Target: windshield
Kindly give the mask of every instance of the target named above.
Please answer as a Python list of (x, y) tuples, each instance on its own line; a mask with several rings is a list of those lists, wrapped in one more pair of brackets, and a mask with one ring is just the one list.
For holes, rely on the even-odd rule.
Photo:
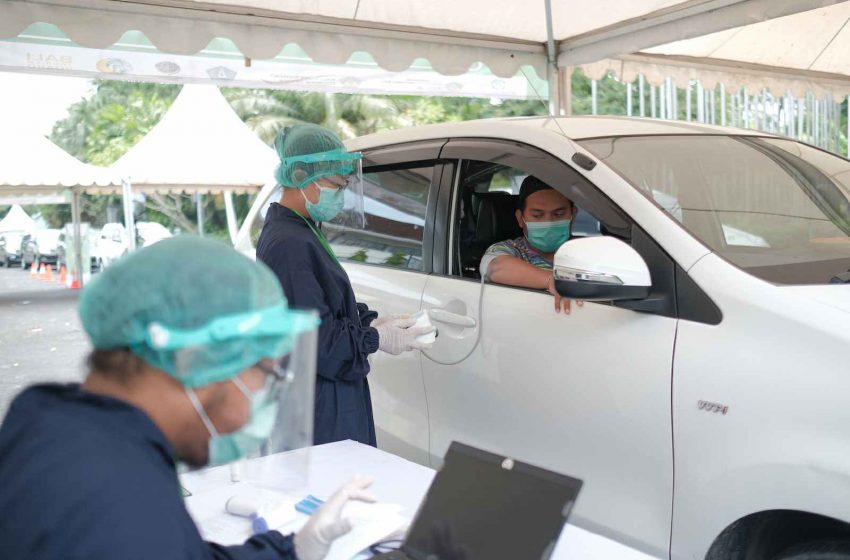
[(766, 280), (781, 284), (825, 284), (850, 269), (850, 161), (791, 140), (749, 137), (688, 135), (605, 138), (585, 140), (580, 143), (655, 202), (712, 250), (749, 273)]

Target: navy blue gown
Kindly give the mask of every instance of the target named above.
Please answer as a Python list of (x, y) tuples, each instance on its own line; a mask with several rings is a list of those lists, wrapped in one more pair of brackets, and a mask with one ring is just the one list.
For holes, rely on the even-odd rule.
[(254, 560), (296, 560), (292, 538), (273, 531), (251, 538), (244, 545), (227, 547), (203, 541), (183, 502), (170, 443), (144, 412), (125, 402), (82, 390), (78, 384), (30, 386), (13, 401), (0, 430), (0, 557), (4, 560)]
[(368, 325), (378, 316), (362, 304), (357, 304), (347, 273), (328, 253), (314, 232), (300, 215), (274, 202), (270, 207), (257, 246), (257, 258), (271, 268), (277, 276), (290, 306), (295, 308), (316, 310), (322, 319), (319, 331), (315, 407), (314, 444), (320, 444), (349, 439), (376, 447), (375, 430), (367, 375), (370, 369), (368, 356), (378, 350), (379, 340), (377, 331)]

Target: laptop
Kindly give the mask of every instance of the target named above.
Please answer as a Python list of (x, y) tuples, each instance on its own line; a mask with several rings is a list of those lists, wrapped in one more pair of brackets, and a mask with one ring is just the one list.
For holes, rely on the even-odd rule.
[(446, 454), (443, 468), (437, 473), (412, 523), (404, 541), (398, 550), (373, 556), (384, 560), (544, 560), (550, 557), (582, 485), (580, 480), (454, 442)]

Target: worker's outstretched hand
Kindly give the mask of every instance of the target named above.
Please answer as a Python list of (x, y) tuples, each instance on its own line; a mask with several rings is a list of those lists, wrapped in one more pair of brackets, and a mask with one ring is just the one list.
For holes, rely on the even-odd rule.
[(434, 332), (435, 328), (432, 326), (411, 326), (407, 328), (402, 328), (390, 323), (386, 323), (375, 328), (379, 335), (379, 349), (393, 355), (398, 355), (404, 352), (417, 349), (421, 350), (430, 347), (430, 343), (424, 343), (417, 340), (417, 337)]
[(334, 540), (348, 533), (351, 529), (350, 521), (341, 517), (342, 510), (349, 500), (356, 500), (375, 503), (376, 499), (372, 493), (366, 490), (372, 483), (371, 479), (357, 475), (334, 494), (318, 509), (312, 514), (309, 520), (294, 536), (295, 552), (299, 560), (321, 560), (325, 558)]
[(383, 325), (390, 324), (400, 328), (408, 328), (415, 324), (415, 321), (410, 314), (388, 314), (384, 315), (382, 314), (372, 322), (371, 326), (376, 328)]

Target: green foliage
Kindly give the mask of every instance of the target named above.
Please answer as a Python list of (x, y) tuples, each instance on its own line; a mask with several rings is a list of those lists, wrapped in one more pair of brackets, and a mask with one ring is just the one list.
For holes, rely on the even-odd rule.
[(398, 252), (393, 254), (389, 257), (384, 260), (384, 264), (392, 266), (399, 267), (403, 266), (407, 263), (408, 259), (408, 255), (404, 253)]
[(357, 251), (351, 256), (350, 256), (348, 260), (365, 263), (367, 260), (368, 256), (365, 250), (361, 249)]

